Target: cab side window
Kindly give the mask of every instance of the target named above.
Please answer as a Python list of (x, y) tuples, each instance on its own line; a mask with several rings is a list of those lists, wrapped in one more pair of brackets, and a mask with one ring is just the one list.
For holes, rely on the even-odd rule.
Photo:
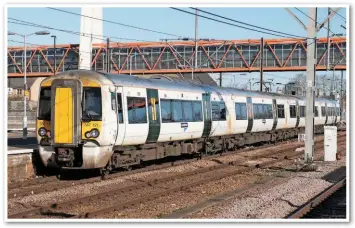
[(122, 97), (121, 93), (117, 93), (117, 107), (118, 105), (117, 109), (119, 121), (119, 123), (123, 123), (123, 112), (122, 101)]

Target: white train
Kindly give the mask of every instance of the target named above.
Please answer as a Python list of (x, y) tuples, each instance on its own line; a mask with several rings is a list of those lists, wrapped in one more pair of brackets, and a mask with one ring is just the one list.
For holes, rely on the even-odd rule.
[[(128, 167), (146, 161), (184, 154), (203, 153), (214, 153), (218, 151), (232, 150), (244, 145), (262, 142), (273, 142), (295, 137), (305, 127), (305, 101), (303, 97), (289, 96), (277, 94), (246, 91), (228, 88), (200, 85), (192, 82), (153, 78), (145, 79), (134, 76), (113, 74), (82, 70), (68, 71), (46, 79), (41, 84), (37, 117), (37, 137), (40, 155), (45, 166), (55, 166), (68, 169), (87, 169), (100, 168), (104, 174), (117, 167)], [(340, 118), (339, 104), (335, 101), (326, 99), (315, 99), (315, 132), (322, 132), (324, 125), (336, 124)]]

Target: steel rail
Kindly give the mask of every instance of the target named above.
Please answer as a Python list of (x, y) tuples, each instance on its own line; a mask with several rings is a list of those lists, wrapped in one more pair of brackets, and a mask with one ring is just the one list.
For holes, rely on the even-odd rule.
[(318, 194), (310, 200), (297, 209), (286, 217), (286, 218), (290, 219), (294, 219), (301, 218), (315, 207), (325, 200), (325, 199), (329, 197), (335, 192), (346, 184), (346, 177), (341, 179), (341, 180), (327, 188), (325, 190)]
[(228, 177), (250, 171), (257, 168), (264, 167), (271, 164), (279, 162), (284, 159), (291, 159), (298, 156), (303, 154), (303, 152), (288, 151), (283, 154), (278, 156), (275, 160), (265, 161), (252, 166), (244, 166), (239, 168), (234, 171), (220, 174), (221, 175), (213, 175), (213, 172), (210, 177), (190, 183), (185, 184), (165, 190), (146, 196), (141, 197), (131, 200), (105, 208), (102, 208), (98, 210), (85, 213), (74, 216), (73, 218), (93, 218), (101, 214), (127, 208), (131, 206), (153, 200), (159, 197), (165, 196), (172, 193), (201, 185), (202, 184), (208, 183)]
[[(131, 191), (136, 189), (140, 189), (147, 186), (153, 186), (157, 184), (166, 182), (173, 179), (182, 178), (199, 174), (211, 172), (232, 166), (241, 165), (246, 162), (252, 160), (258, 159), (262, 157), (268, 157), (272, 155), (276, 155), (281, 153), (290, 154), (300, 154), (304, 152), (296, 152), (292, 151), (292, 147), (295, 148), (299, 147), (294, 145), (289, 147), (283, 148), (278, 151), (273, 150), (264, 155), (256, 155), (236, 160), (232, 162), (220, 164), (215, 166), (199, 169), (184, 173), (180, 173), (175, 175), (154, 179), (149, 181), (123, 187), (112, 190), (105, 192), (98, 193), (94, 195), (91, 195), (84, 197), (66, 201), (61, 203), (53, 203), (50, 205), (44, 207), (31, 209), (26, 211), (14, 214), (7, 216), (10, 218), (24, 218), (30, 215), (36, 215), (43, 214), (48, 212), (52, 209), (59, 209), (76, 205), (78, 203), (82, 203), (86, 201), (90, 201), (110, 196), (116, 194), (120, 194)], [(269, 163), (263, 163), (261, 164), (257, 164), (254, 166), (242, 167), (242, 172), (249, 170), (247, 169), (263, 166)], [(284, 159), (286, 156), (281, 155), (278, 157)], [(275, 163), (275, 158), (270, 161)]]
[[(73, 180), (67, 180), (63, 183), (54, 177), (46, 177), (48, 178), (37, 179), (23, 183), (15, 183), (9, 186), (8, 198), (12, 198), (36, 194), (43, 192), (56, 190), (67, 187), (73, 186)], [(148, 167), (129, 171), (110, 174), (109, 176), (105, 177), (105, 180), (113, 179), (119, 177), (142, 172), (153, 171), (170, 167), (184, 164), (196, 161), (198, 159), (194, 158), (195, 159), (179, 160), (175, 161), (165, 162), (161, 164), (155, 164)], [(229, 156), (238, 153), (248, 152), (253, 150), (266, 149), (274, 147), (275, 145), (262, 145), (264, 146), (255, 147), (251, 148), (251, 147), (238, 150), (230, 152), (226, 152), (222, 154), (213, 155), (205, 157), (202, 157), (202, 159), (207, 159), (207, 160), (219, 157)], [(75, 181), (74, 185), (92, 183), (97, 182), (102, 180), (101, 176), (98, 176), (87, 179), (84, 179)], [(57, 181), (51, 186), (46, 187), (40, 186), (36, 187), (32, 189), (28, 189), (20, 190), (17, 188), (24, 188), (33, 186), (37, 185), (46, 184), (48, 180), (51, 181)], [(283, 145), (287, 143), (287, 142), (277, 142), (276, 146)], [(294, 141), (295, 139), (287, 141)]]
[[(51, 205), (45, 207), (37, 208), (15, 214), (9, 215), (9, 218), (25, 218), (32, 215), (50, 214), (52, 209), (61, 209), (67, 207), (73, 206), (77, 204), (81, 204), (87, 201), (88, 202), (113, 195), (131, 191), (135, 189), (140, 189), (147, 186), (153, 186), (157, 184), (177, 178), (181, 178), (198, 174), (211, 172), (212, 173), (217, 170), (222, 169), (231, 165), (242, 165), (247, 161), (260, 158), (260, 157), (267, 158), (271, 155), (284, 154), (276, 157), (278, 158), (273, 157), (273, 160), (260, 163), (250, 166), (245, 165), (233, 172), (227, 174), (223, 173), (216, 177), (212, 175), (212, 177), (195, 182), (189, 184), (166, 190), (148, 196), (142, 197), (107, 208), (102, 209), (95, 212), (90, 212), (85, 214), (77, 215), (76, 218), (86, 217), (91, 217), (101, 213), (119, 208), (125, 207), (129, 205), (133, 205), (139, 202), (143, 202), (145, 200), (150, 200), (155, 198), (178, 190), (182, 188), (186, 188), (201, 184), (202, 183), (211, 181), (233, 175), (272, 164), (280, 161), (281, 160), (299, 156), (303, 154), (303, 152), (295, 152), (291, 150), (292, 146), (280, 150), (265, 154), (251, 156), (244, 159), (228, 163), (229, 164), (223, 164), (212, 167), (205, 168), (171, 176), (161, 178), (150, 181), (137, 184), (132, 186), (128, 186), (97, 194), (73, 200)], [(294, 149), (298, 147), (293, 145)]]
[[(60, 181), (55, 177), (49, 177), (45, 178), (37, 179), (23, 183), (15, 183), (9, 186), (8, 191), (8, 199), (21, 197), (29, 195), (61, 189), (66, 187), (70, 187), (74, 185), (84, 184), (97, 182), (102, 180), (102, 177), (98, 176), (87, 179), (83, 179), (74, 181), (72, 180), (65, 180), (65, 182)], [(185, 164), (196, 161), (196, 159), (189, 159), (185, 160), (180, 160), (167, 162), (160, 164), (155, 164), (148, 167), (138, 169), (125, 172), (114, 173), (106, 177), (105, 176), (105, 180), (113, 179), (115, 178), (142, 172), (153, 171), (175, 166)], [(296, 139), (293, 139), (286, 142), (279, 142), (274, 145), (265, 145), (257, 147), (251, 148), (245, 148), (240, 150), (204, 157), (201, 159), (213, 159), (219, 157), (229, 156), (234, 154), (253, 151), (256, 150), (272, 148), (276, 146), (280, 146)], [(48, 181), (52, 181), (53, 184), (50, 184), (50, 186), (35, 186), (37, 185), (48, 184)], [(340, 139), (344, 134), (341, 133), (337, 135)], [(322, 140), (320, 138), (317, 142)], [(20, 188), (26, 188), (24, 189), (18, 189)]]

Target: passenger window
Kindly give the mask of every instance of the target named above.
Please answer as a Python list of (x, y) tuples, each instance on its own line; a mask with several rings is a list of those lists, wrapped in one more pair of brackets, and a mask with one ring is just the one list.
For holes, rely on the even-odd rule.
[(254, 119), (258, 119), (259, 117), (258, 118), (259, 113), (258, 112), (258, 108), (257, 104), (253, 104)]
[(221, 120), (226, 120), (226, 110), (225, 103), (224, 102), (220, 102), (219, 104), (220, 106)]
[(163, 124), (165, 122), (173, 122), (172, 116), (171, 105), (171, 100), (161, 100), (161, 112), (162, 120)]
[(246, 104), (245, 103), (240, 105), (241, 109), (241, 116), (245, 121), (247, 118), (247, 113)]
[(200, 101), (175, 100), (161, 99), (161, 111), (162, 121), (163, 123), (170, 122), (185, 122), (202, 121), (202, 105)]
[(263, 119), (263, 108), (262, 104), (258, 104), (257, 106), (258, 112), (258, 119)]
[(321, 111), (322, 117), (325, 117), (326, 116), (326, 112), (325, 107), (321, 107)]
[(259, 118), (259, 119), (263, 119), (264, 118), (263, 111), (263, 105), (262, 104), (258, 104), (258, 112), (259, 116), (258, 114)]
[(145, 98), (135, 97), (127, 97), (128, 118), (129, 123), (147, 123), (146, 107), (146, 103)]
[(220, 118), (220, 113), (219, 106), (218, 102), (211, 102), (212, 110), (212, 119), (213, 121), (221, 119)]
[(319, 116), (318, 107), (316, 105), (314, 109), (315, 111), (315, 117), (318, 117)]
[(300, 106), (300, 117), (305, 117), (305, 106)]
[(179, 100), (174, 100), (172, 101), (173, 117), (173, 121), (176, 122), (183, 122), (182, 109), (182, 102)]
[(253, 104), (254, 114), (254, 119), (273, 119), (273, 115), (272, 106), (271, 104)]
[(215, 121), (222, 121), (226, 120), (226, 112), (225, 103), (223, 102), (219, 102), (213, 101), (212, 103), (211, 101), (212, 107), (212, 120)]
[(270, 104), (264, 104), (264, 118), (267, 119), (273, 119), (272, 105)]
[(193, 113), (194, 121), (200, 121), (204, 120), (202, 118), (202, 105), (200, 101), (194, 101), (192, 102), (193, 106)]
[(263, 119), (264, 119), (268, 118), (269, 114), (268, 113), (268, 109), (267, 105), (263, 104), (265, 105), (261, 105), (263, 106)]
[(183, 102), (183, 107), (184, 121), (189, 122), (190, 122), (194, 121), (193, 117), (193, 113), (192, 102), (190, 101), (183, 101), (182, 104)]
[(117, 93), (117, 107), (118, 105), (117, 109), (118, 113), (119, 123), (123, 123), (123, 112), (122, 101), (122, 97), (121, 93)]
[(278, 118), (285, 118), (284, 107), (284, 105), (277, 105), (278, 113)]
[(246, 104), (244, 103), (235, 103), (236, 119), (237, 120), (246, 120), (247, 118)]
[(290, 105), (290, 117), (292, 118), (296, 118), (296, 106), (294, 105)]

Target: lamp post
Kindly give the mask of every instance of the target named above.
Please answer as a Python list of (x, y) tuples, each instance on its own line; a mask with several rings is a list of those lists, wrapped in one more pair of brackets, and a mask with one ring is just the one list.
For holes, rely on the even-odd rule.
[(53, 75), (57, 74), (56, 73), (56, 36), (54, 35), (50, 36), (52, 37), (54, 41), (54, 46), (53, 44), (54, 48), (54, 70)]
[(34, 33), (29, 34), (25, 34), (25, 35), (12, 32), (8, 32), (8, 35), (17, 35), (23, 37), (24, 41), (24, 64), (23, 68), (24, 74), (24, 108), (23, 127), (23, 139), (27, 139), (27, 120), (26, 101), (27, 83), (27, 60), (26, 51), (27, 53), (26, 46), (26, 38), (32, 35), (46, 35), (50, 34), (49, 32), (45, 31), (39, 31)]
[(114, 52), (113, 54), (119, 56), (127, 56), (129, 57), (130, 73), (129, 73), (131, 76), (132, 66), (132, 58), (135, 56), (145, 56), (150, 54), (151, 53), (142, 52), (144, 53), (140, 53), (136, 54), (138, 53), (128, 54)]

